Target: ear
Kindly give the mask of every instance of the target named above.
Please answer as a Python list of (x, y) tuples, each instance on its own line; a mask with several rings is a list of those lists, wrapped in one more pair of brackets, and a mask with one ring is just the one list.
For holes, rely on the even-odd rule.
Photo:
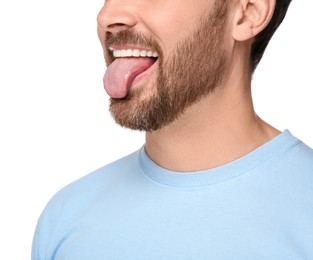
[(264, 29), (268, 24), (270, 22), (274, 12), (276, 3), (276, 0), (239, 0), (237, 3), (234, 15), (233, 32), (233, 36), (234, 40), (241, 41), (245, 41), (251, 39)]

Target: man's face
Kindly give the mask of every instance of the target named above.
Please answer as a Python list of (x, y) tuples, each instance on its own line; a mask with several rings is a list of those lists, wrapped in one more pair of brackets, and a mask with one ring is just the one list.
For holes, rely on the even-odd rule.
[[(225, 71), (226, 54), (223, 46), (224, 40), (224, 30), (226, 21), (227, 1), (223, 0), (210, 1), (204, 0), (198, 1), (196, 5), (193, 0), (178, 1), (174, 0), (155, 0), (151, 1), (141, 0), (109, 0), (100, 13), (98, 19), (98, 34), (105, 51), (105, 57), (108, 67), (104, 82), (107, 92), (111, 95), (110, 104), (110, 110), (117, 123), (128, 128), (148, 131), (157, 130), (169, 124), (175, 120), (190, 106), (211, 92), (222, 81)], [(112, 48), (118, 56), (116, 50), (136, 49), (159, 54), (157, 58), (151, 57), (140, 58), (136, 57), (124, 57), (120, 58), (114, 57)], [(124, 50), (123, 56), (128, 55)]]

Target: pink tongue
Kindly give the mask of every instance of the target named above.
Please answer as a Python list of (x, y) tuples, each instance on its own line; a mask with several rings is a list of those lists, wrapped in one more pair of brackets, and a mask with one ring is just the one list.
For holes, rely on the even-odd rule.
[(130, 88), (135, 77), (146, 70), (153, 65), (155, 59), (149, 58), (118, 58), (108, 67), (103, 79), (104, 86), (106, 91), (111, 97), (116, 98), (124, 98), (127, 94)]

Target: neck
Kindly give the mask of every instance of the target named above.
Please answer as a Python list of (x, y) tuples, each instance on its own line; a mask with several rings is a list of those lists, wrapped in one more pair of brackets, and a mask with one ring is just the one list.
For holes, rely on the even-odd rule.
[(234, 80), (231, 76), (229, 82), (237, 82), (237, 84), (224, 84), (206, 98), (188, 108), (179, 119), (167, 126), (159, 130), (146, 133), (146, 140), (145, 149), (150, 158), (156, 162), (160, 166), (170, 170), (184, 172), (204, 170), (220, 166), (237, 159), (247, 154), (279, 134), (279, 131), (270, 126), (258, 117), (254, 112), (250, 89), (250, 83), (246, 85), (244, 80)]

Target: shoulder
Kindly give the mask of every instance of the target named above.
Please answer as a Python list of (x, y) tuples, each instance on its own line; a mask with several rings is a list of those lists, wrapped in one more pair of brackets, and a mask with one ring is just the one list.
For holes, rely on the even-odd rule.
[(130, 173), (136, 171), (138, 164), (138, 156), (139, 150), (129, 155), (100, 168), (89, 174), (71, 183), (63, 188), (53, 196), (47, 204), (38, 221), (33, 242), (33, 259), (44, 259), (51, 241), (57, 241), (57, 238), (62, 237), (62, 233), (66, 230), (71, 223), (75, 222), (78, 217), (88, 212), (88, 208), (96, 202), (113, 188), (117, 186)]
[(52, 197), (47, 206), (48, 208), (50, 207), (55, 208), (54, 204), (61, 205), (65, 203), (68, 204), (75, 203), (83, 204), (84, 201), (92, 200), (93, 197), (97, 197), (100, 193), (105, 192), (106, 188), (111, 186), (115, 183), (120, 181), (122, 177), (126, 175), (136, 167), (138, 163), (138, 155), (139, 151), (137, 151), (124, 157), (100, 168), (89, 174), (73, 182), (63, 188)]
[(286, 151), (283, 158), (285, 163), (290, 167), (294, 168), (294, 167), (305, 172), (309, 172), (313, 177), (313, 149), (301, 141), (299, 139), (298, 143)]
[(295, 137), (288, 131), (285, 131), (274, 140), (269, 143), (269, 149), (264, 149), (262, 155), (267, 160), (263, 160), (264, 163), (254, 169), (253, 173), (260, 173), (257, 178), (265, 188), (271, 191), (270, 194), (280, 194), (280, 200), (290, 196), (301, 198), (306, 197), (305, 201), (309, 203), (313, 203), (313, 150), (299, 139)]
[(272, 169), (271, 172), (274, 175), (271, 175), (273, 179), (280, 182), (280, 186), (284, 187), (294, 194), (313, 198), (313, 149), (301, 141), (295, 138), (296, 142), (295, 142), (290, 146), (282, 153), (268, 165)]
[(295, 179), (299, 178), (300, 179), (305, 180), (305, 178), (313, 178), (313, 149), (304, 143), (299, 139), (291, 134), (289, 130), (286, 130), (278, 136), (267, 144), (266, 149), (263, 149), (261, 155), (266, 159), (266, 163), (262, 164), (268, 172), (281, 173), (277, 175), (271, 175), (271, 177), (278, 176), (288, 179), (288, 176)]

